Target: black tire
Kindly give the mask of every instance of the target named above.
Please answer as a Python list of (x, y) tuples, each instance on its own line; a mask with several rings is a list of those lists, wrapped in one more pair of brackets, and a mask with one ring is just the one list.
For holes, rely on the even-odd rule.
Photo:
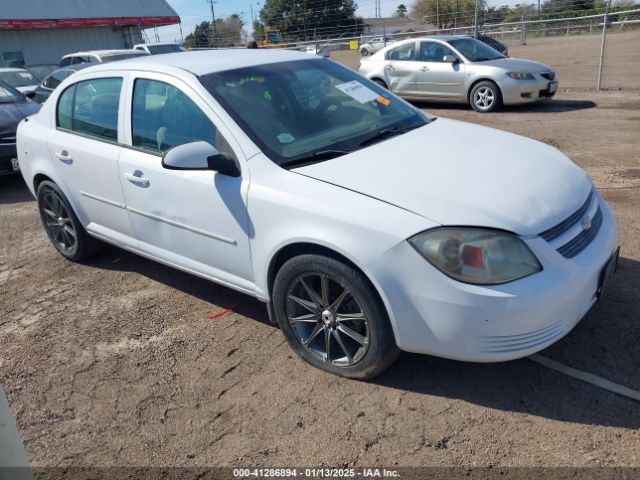
[(377, 84), (383, 88), (388, 89), (387, 85), (383, 80), (376, 78), (372, 80), (374, 81), (373, 82)]
[(481, 81), (473, 87), (469, 95), (469, 102), (474, 110), (481, 113), (489, 113), (498, 110), (502, 105), (502, 96), (499, 88), (493, 81)]
[[(385, 307), (371, 284), (363, 274), (342, 262), (321, 255), (305, 254), (290, 259), (281, 267), (275, 278), (272, 298), (275, 315), (282, 332), (293, 350), (311, 365), (336, 375), (359, 379), (370, 379), (381, 373), (391, 365), (399, 353)], [(316, 297), (312, 296), (307, 288), (316, 291)], [(304, 307), (300, 301), (306, 302)]]
[(361, 50), (361, 55), (365, 57), (369, 55), (369, 53), (368, 49), (364, 48), (362, 49)]
[(51, 242), (58, 252), (68, 260), (76, 262), (83, 260), (96, 253), (100, 246), (100, 242), (88, 234), (78, 219), (67, 198), (57, 185), (50, 181), (42, 181), (39, 185), (37, 191), (37, 202), (42, 222)]

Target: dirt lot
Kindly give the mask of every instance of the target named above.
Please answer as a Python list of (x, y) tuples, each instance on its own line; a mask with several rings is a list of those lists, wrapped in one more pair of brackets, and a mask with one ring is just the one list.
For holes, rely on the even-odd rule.
[[(21, 179), (0, 179), (0, 383), (7, 394), (30, 457), (35, 465), (304, 465), (308, 466), (435, 465), (550, 465), (559, 466), (640, 465), (640, 405), (556, 373), (525, 359), (503, 364), (477, 365), (404, 354), (393, 368), (372, 384), (340, 379), (311, 368), (292, 354), (277, 328), (269, 323), (263, 306), (255, 300), (113, 248), (82, 265), (64, 261), (49, 244), (40, 224), (35, 205)], [(622, 256), (619, 271), (607, 296), (570, 335), (542, 354), (640, 390), (640, 213), (640, 167), (637, 156), (640, 128), (640, 96), (618, 94), (565, 93), (549, 105), (482, 116), (462, 107), (445, 109), (424, 105), (432, 113), (511, 130), (556, 145), (587, 170), (616, 211), (622, 227)], [(238, 302), (237, 312), (211, 321), (207, 317)]]

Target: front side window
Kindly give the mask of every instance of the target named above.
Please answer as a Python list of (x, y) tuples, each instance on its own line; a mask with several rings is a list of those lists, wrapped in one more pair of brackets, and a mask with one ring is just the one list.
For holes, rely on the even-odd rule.
[(411, 42), (392, 49), (387, 52), (386, 57), (387, 60), (406, 61), (410, 61), (415, 60), (415, 42)]
[(68, 70), (62, 70), (53, 73), (48, 77), (47, 77), (43, 83), (44, 88), (54, 89), (65, 79), (74, 71)]
[(66, 89), (58, 101), (57, 120), (58, 127), (63, 128), (104, 140), (117, 141), (117, 132), (119, 107), (122, 82), (122, 78), (104, 78), (81, 81)]
[(491, 47), (473, 38), (462, 38), (460, 39), (449, 40), (448, 43), (456, 49), (470, 61), (473, 62), (477, 62), (493, 60), (506, 57)]
[(421, 42), (420, 51), (420, 60), (424, 62), (437, 62), (441, 63), (445, 60), (442, 59), (447, 55), (455, 55), (453, 51), (447, 47), (438, 43), (434, 42)]
[(209, 118), (186, 94), (174, 86), (160, 81), (145, 79), (136, 79), (134, 87), (132, 109), (132, 134), (133, 146), (159, 153), (163, 153), (172, 147), (200, 140), (208, 142), (222, 152), (231, 153), (228, 145)]
[(277, 164), (286, 166), (342, 154), (350, 152), (427, 123), (424, 115), (384, 89), (361, 77), (351, 70), (330, 61), (314, 59), (259, 65), (200, 76), (199, 80), (261, 149)]

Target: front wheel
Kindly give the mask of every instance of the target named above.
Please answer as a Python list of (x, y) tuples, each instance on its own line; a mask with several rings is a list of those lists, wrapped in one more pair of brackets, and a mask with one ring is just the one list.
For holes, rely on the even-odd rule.
[(288, 260), (279, 271), (274, 282), (273, 299), (275, 314), (283, 334), (294, 351), (310, 364), (328, 372), (349, 378), (370, 379), (384, 371), (396, 358), (398, 351), (386, 310), (371, 284), (360, 272), (342, 262), (320, 255), (301, 255)]
[(502, 100), (500, 91), (497, 85), (490, 81), (483, 81), (475, 85), (470, 94), (469, 99), (473, 109), (481, 113), (487, 113), (495, 111), (501, 106)]
[(364, 48), (362, 49), (361, 50), (361, 55), (366, 57), (367, 55), (368, 57), (369, 53), (368, 49)]

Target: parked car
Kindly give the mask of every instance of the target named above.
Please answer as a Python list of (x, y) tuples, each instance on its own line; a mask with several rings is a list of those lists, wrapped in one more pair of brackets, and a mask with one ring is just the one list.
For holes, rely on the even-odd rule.
[(34, 90), (38, 86), (39, 80), (34, 75), (27, 70), (22, 68), (0, 68), (0, 80), (23, 93)]
[(35, 94), (33, 100), (39, 103), (42, 103), (48, 99), (50, 95), (60, 84), (64, 79), (82, 69), (91, 65), (89, 64), (77, 64), (73, 65), (70, 65), (66, 67), (58, 68), (46, 77), (42, 81), (34, 90)]
[(174, 43), (147, 43), (145, 44), (138, 44), (134, 45), (133, 49), (137, 51), (141, 51), (151, 55), (170, 53), (183, 52), (187, 50), (181, 45)]
[(366, 56), (371, 55), (377, 52), (383, 48), (387, 45), (394, 43), (391, 39), (383, 37), (374, 37), (365, 43), (361, 44), (361, 45), (359, 50), (362, 56)]
[(330, 54), (332, 50), (332, 45), (322, 45), (314, 46), (316, 45), (311, 45), (305, 47), (301, 50), (308, 54), (313, 55), (317, 55), (321, 56), (325, 58), (330, 58)]
[(534, 61), (506, 57), (480, 41), (466, 36), (439, 36), (405, 40), (387, 47), (371, 57), (361, 61), (359, 70), (362, 75), (397, 94), (405, 98), (470, 103), (475, 110), (482, 113), (495, 111), (503, 105), (525, 104), (551, 98), (555, 95), (558, 85), (555, 72), (551, 67)]
[(44, 79), (55, 70), (59, 68), (57, 64), (31, 64), (24, 67), (35, 77), (41, 81)]
[(92, 64), (110, 62), (138, 57), (148, 55), (148, 53), (137, 50), (95, 50), (97, 51), (77, 52), (63, 56), (59, 65), (61, 67), (78, 64)]
[(490, 36), (482, 34), (478, 34), (475, 38), (489, 46), (493, 48), (506, 57), (508, 57), (508, 47), (503, 43)]
[(96, 66), (79, 71), (61, 83), (36, 117), (18, 127), (19, 158), (23, 176), (36, 199), (44, 227), (58, 253), (75, 262), (95, 252), (97, 238), (261, 299), (293, 349), (306, 361), (329, 372), (349, 377), (370, 378), (388, 367), (400, 349), (468, 361), (502, 361), (526, 356), (547, 347), (569, 332), (596, 302), (617, 263), (618, 229), (613, 213), (584, 171), (552, 146), (509, 133), (426, 114), (344, 66), (295, 51), (238, 49), (179, 53)]
[(0, 80), (0, 176), (14, 174), (19, 172), (19, 166), (16, 148), (16, 130), (21, 120), (37, 112), (40, 108), (38, 104), (30, 100), (27, 96), (10, 85)]

